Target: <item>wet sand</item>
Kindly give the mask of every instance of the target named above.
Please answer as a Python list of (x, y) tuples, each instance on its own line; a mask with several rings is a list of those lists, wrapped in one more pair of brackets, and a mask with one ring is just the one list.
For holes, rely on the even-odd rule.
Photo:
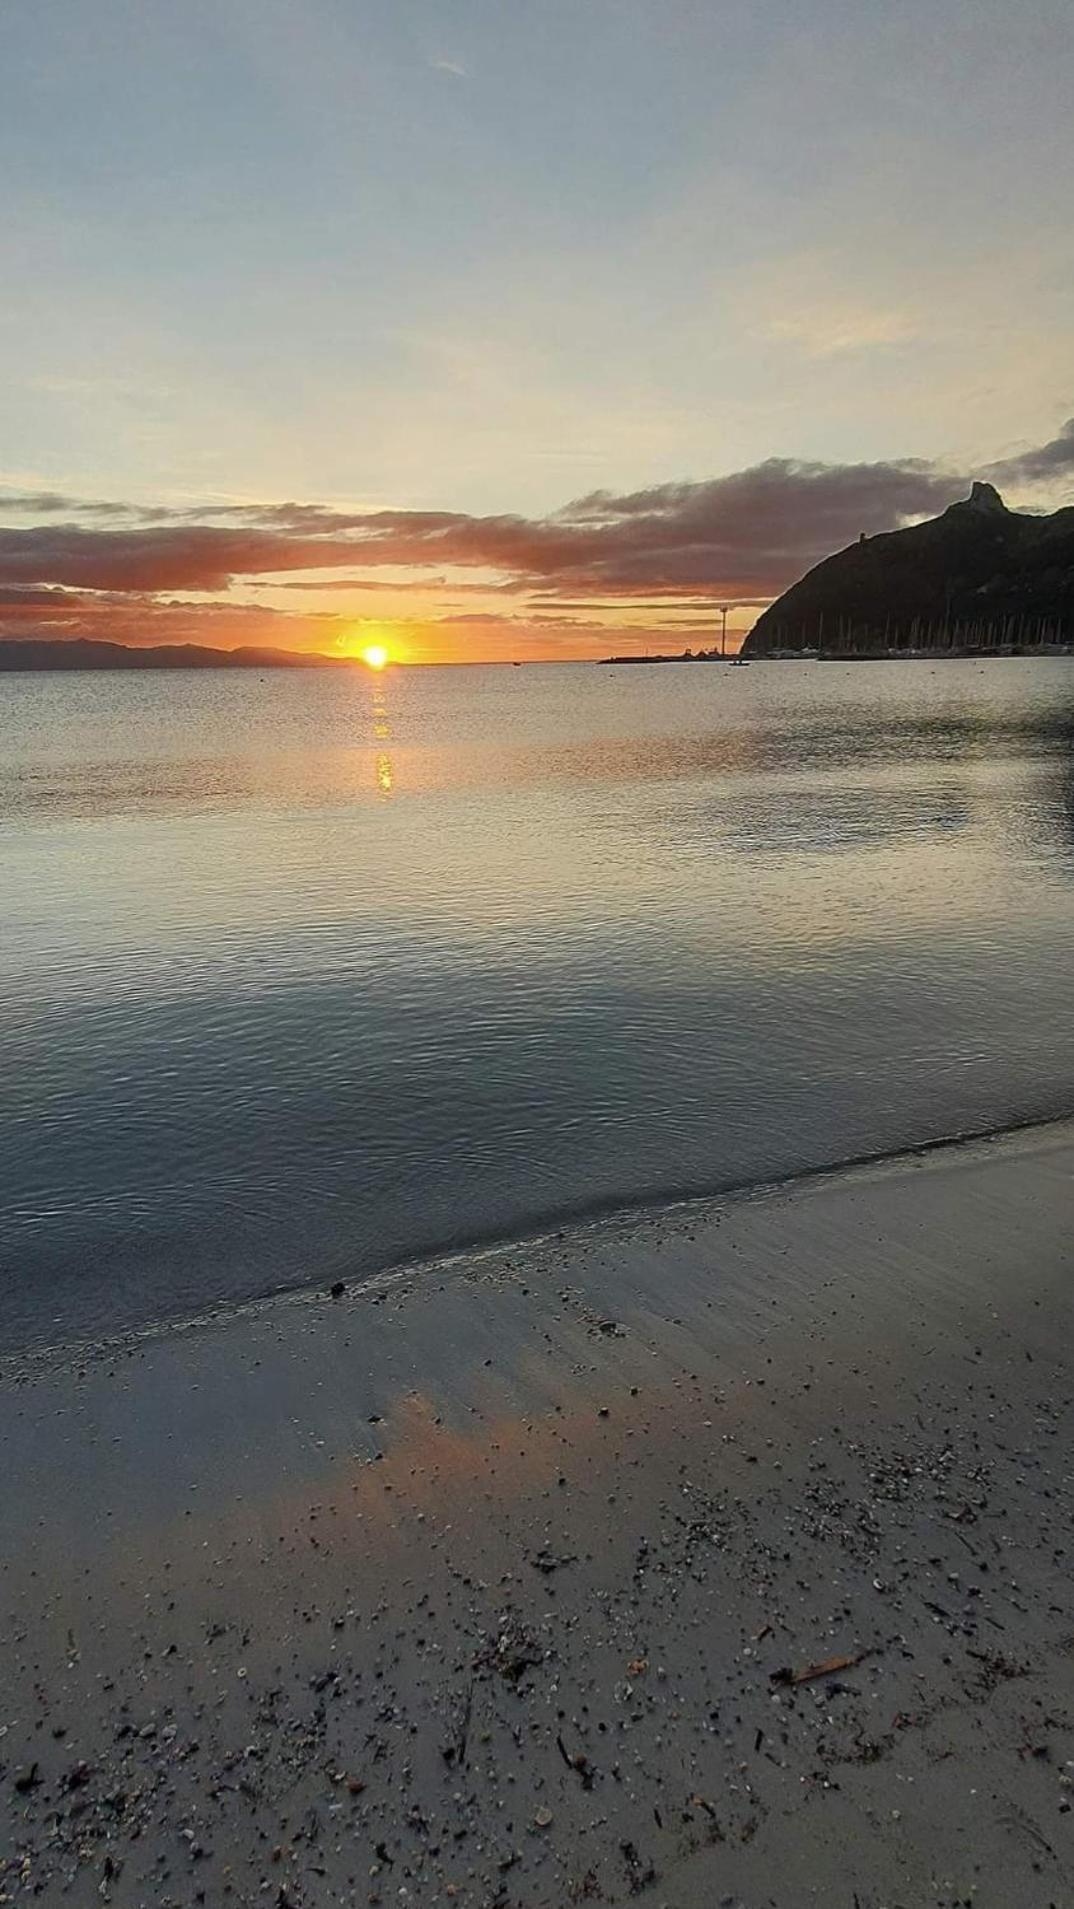
[(0, 1370), (2, 1573), (0, 1581), (0, 1901), (186, 1905), (462, 1904), (536, 1909), (580, 1902), (867, 1908), (1074, 1905), (1074, 1613), (1071, 1596), (1072, 1124), (919, 1154), (755, 1194), (619, 1221), (390, 1276), (343, 1294), (297, 1297), (95, 1351), (59, 1353)]

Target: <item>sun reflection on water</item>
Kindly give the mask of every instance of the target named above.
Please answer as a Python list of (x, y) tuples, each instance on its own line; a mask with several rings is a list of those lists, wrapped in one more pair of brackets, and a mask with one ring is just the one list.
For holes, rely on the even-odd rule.
[[(378, 674), (374, 679), (371, 698), (372, 710), (372, 732), (374, 740), (381, 745), (390, 743), (392, 734), (386, 695), (386, 685), (383, 677)], [(389, 799), (394, 792), (394, 774), (392, 758), (388, 748), (384, 746), (377, 751), (375, 761), (375, 780), (378, 796), (382, 799)]]

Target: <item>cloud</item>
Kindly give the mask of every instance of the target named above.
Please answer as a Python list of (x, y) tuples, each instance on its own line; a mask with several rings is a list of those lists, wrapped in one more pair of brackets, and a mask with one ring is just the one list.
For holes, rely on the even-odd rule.
[(273, 580), (272, 589), (277, 590), (316, 592), (321, 591), (369, 591), (398, 593), (417, 592), (427, 594), (437, 589), (450, 596), (466, 593), (479, 593), (485, 596), (505, 591), (510, 592), (526, 587), (523, 583), (509, 582), (495, 584), (450, 580), (440, 572), (414, 579), (353, 576)]
[(136, 647), (162, 643), (194, 641), (226, 647), (260, 642), (284, 648), (293, 642), (320, 649), (330, 646), (340, 622), (335, 616), (318, 613), (293, 617), (261, 605), (223, 602), (193, 603), (133, 593), (85, 592), (54, 587), (38, 588), (0, 587), (0, 639), (84, 637), (115, 641)]
[(917, 335), (917, 325), (909, 315), (901, 311), (839, 305), (821, 305), (810, 307), (797, 307), (770, 320), (767, 326), (768, 336), (797, 345), (808, 357), (820, 359), (866, 350), (906, 343)]
[(131, 515), (130, 507), (121, 503), (105, 501), (85, 501), (66, 494), (48, 490), (18, 490), (0, 486), (0, 510), (15, 514), (42, 515), (72, 514), (105, 517), (122, 517)]
[(943, 506), (961, 492), (964, 481), (919, 460), (838, 465), (773, 458), (744, 471), (708, 481), (669, 484), (619, 496), (599, 491), (572, 503), (556, 520), (570, 550), (556, 577), (560, 586), (618, 593), (697, 588), (728, 597), (771, 596), (818, 557), (853, 540), (863, 530), (871, 534)]
[(748, 470), (708, 481), (672, 483), (628, 494), (593, 493), (542, 519), (396, 510), (350, 513), (303, 505), (235, 507), (223, 523), (177, 521), (103, 528), (69, 521), (0, 529), (0, 582), (115, 591), (223, 592), (234, 579), (350, 567), (412, 566), (443, 573), (482, 569), (502, 580), (583, 594), (701, 588), (730, 596), (771, 595), (826, 550), (949, 502), (963, 483), (916, 461), (838, 466), (774, 459)]
[[(592, 491), (543, 518), (391, 509), (351, 510), (300, 502), (207, 505), (202, 511), (81, 502), (50, 491), (8, 493), (10, 513), (45, 520), (0, 527), (0, 590), (31, 593), (32, 603), (0, 605), (0, 634), (15, 616), (93, 618), (129, 603), (145, 622), (148, 609), (181, 592), (222, 598), (236, 581), (278, 588), (479, 591), (515, 599), (521, 612), (662, 606), (669, 612), (715, 602), (755, 606), (767, 602), (828, 552), (941, 509), (967, 490), (969, 477), (916, 458), (839, 464), (776, 457), (722, 477), (666, 483), (631, 492)], [(1026, 484), (1052, 480), (1074, 470), (1073, 419), (1051, 441), (993, 466), (990, 474)], [(225, 609), (226, 605), (168, 606), (173, 616)]]
[(995, 463), (989, 467), (989, 476), (998, 483), (1041, 483), (1074, 474), (1074, 416), (1066, 421), (1056, 436), (1044, 444)]

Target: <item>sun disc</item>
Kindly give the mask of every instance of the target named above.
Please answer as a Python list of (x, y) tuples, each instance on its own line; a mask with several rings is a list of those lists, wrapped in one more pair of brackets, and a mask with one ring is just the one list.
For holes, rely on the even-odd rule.
[(372, 644), (363, 649), (361, 653), (361, 660), (371, 669), (377, 671), (384, 669), (389, 661), (389, 654), (387, 648), (380, 644)]

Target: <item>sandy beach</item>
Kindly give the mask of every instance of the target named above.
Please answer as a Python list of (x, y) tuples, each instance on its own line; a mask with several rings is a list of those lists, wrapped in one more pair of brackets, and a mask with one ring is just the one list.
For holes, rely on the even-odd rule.
[(1074, 1612), (1071, 1597), (1072, 1125), (1064, 1123), (908, 1155), (755, 1193), (640, 1215), (272, 1303), (90, 1350), (56, 1352), (2, 1367), (3, 1516), (0, 1901), (134, 1905), (440, 1904), (555, 1909), (577, 1902), (892, 1909), (1074, 1905)]

